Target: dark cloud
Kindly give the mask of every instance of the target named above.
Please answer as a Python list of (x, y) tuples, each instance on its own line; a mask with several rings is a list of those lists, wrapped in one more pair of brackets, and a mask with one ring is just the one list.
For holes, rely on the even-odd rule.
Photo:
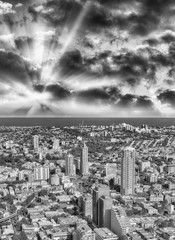
[(65, 88), (58, 84), (49, 84), (51, 85), (47, 85), (45, 90), (46, 92), (50, 92), (53, 96), (54, 97), (60, 99), (64, 99), (70, 96), (70, 94), (69, 90), (65, 89)]
[[(157, 29), (161, 23), (162, 18), (168, 17), (168, 19), (170, 15), (170, 11), (169, 11), (174, 4), (174, 0), (169, 0), (165, 2), (164, 0), (145, 0), (141, 1), (132, 1), (133, 5), (137, 3), (140, 4), (139, 10), (138, 13), (133, 13), (126, 17), (121, 18), (121, 16), (118, 17), (118, 19), (114, 19), (114, 23), (117, 23), (119, 27), (124, 28), (128, 30), (133, 34), (144, 35), (146, 35), (153, 31)], [(126, 5), (131, 4), (131, 1), (123, 1), (125, 2), (120, 1), (116, 1), (117, 4), (122, 4), (126, 3)]]
[(169, 46), (169, 58), (171, 61), (172, 65), (174, 65), (175, 61), (175, 43), (171, 43)]
[(69, 97), (70, 95), (70, 91), (66, 89), (62, 86), (61, 85), (56, 83), (54, 84), (44, 84), (38, 83), (40, 84), (35, 84), (33, 87), (35, 91), (36, 91), (41, 93), (46, 92), (52, 93), (51, 94), (54, 100), (55, 99), (65, 99)]
[(87, 15), (86, 16), (84, 20), (84, 25), (92, 29), (94, 28), (95, 30), (100, 27), (109, 27), (113, 25), (113, 19), (110, 13), (107, 9), (102, 6), (97, 5), (92, 3), (89, 10)]
[(83, 72), (84, 70), (84, 68), (83, 59), (79, 50), (73, 50), (75, 51), (66, 52), (60, 60), (58, 64), (55, 67), (55, 71), (57, 71), (57, 68), (61, 67), (62, 71), (63, 74), (68, 75), (66, 74), (71, 74), (75, 72)]
[(173, 66), (168, 72), (168, 77), (173, 78), (175, 78), (175, 68)]
[(145, 35), (149, 33), (153, 30), (157, 29), (163, 17), (168, 16), (170, 15), (169, 10), (174, 3), (174, 0), (167, 0), (166, 2), (163, 0), (143, 0), (142, 2), (141, 13), (134, 19), (133, 19), (135, 23), (135, 26), (133, 26), (133, 32), (136, 33), (143, 35)]
[[(82, 73), (96, 76), (100, 77), (104, 76), (113, 77), (118, 77), (123, 85), (128, 85), (134, 87), (140, 84), (142, 80), (147, 81), (150, 85), (156, 83), (156, 66), (160, 65), (160, 64), (164, 66), (169, 64), (168, 59), (166, 56), (156, 53), (157, 54), (150, 53), (150, 60), (149, 60), (143, 56), (142, 52), (138, 54), (138, 53), (126, 51), (125, 53), (115, 54), (110, 51), (105, 51), (98, 54), (90, 58), (81, 55), (81, 52), (78, 50), (73, 50), (75, 51), (66, 52), (59, 62), (56, 64), (55, 71), (61, 67), (62, 73), (64, 75), (70, 75), (74, 73)], [(110, 63), (107, 59), (111, 58)]]
[(19, 3), (26, 4), (30, 3), (29, 4), (33, 2), (33, 0), (6, 0), (3, 2), (7, 2), (14, 5), (18, 4)]
[(135, 107), (138, 108), (147, 109), (148, 108), (152, 108), (153, 107), (153, 103), (151, 99), (149, 97), (145, 96), (139, 96), (138, 95), (137, 100), (135, 104)]
[(20, 56), (12, 52), (0, 51), (0, 76), (2, 77), (6, 76), (11, 78), (9, 79), (13, 81), (13, 79), (26, 83), (30, 80), (31, 81), (35, 79), (39, 79), (39, 71), (28, 61), (27, 61)]
[(153, 109), (154, 104), (153, 103), (151, 99), (147, 96), (141, 96), (129, 94), (125, 94), (127, 95), (121, 95), (119, 102), (118, 101), (117, 106), (124, 108), (128, 108), (129, 106), (129, 108), (138, 109)]
[(34, 84), (33, 87), (34, 90), (41, 93), (45, 90), (46, 86), (44, 84), (40, 83), (36, 84)]
[[(89, 1), (91, 3), (88, 11), (84, 18), (81, 29), (78, 29), (84, 32), (86, 30), (92, 30), (96, 32), (105, 28), (116, 27), (122, 30), (126, 30), (132, 34), (142, 35), (146, 35), (157, 29), (161, 23), (162, 18), (169, 17), (169, 11), (174, 3), (174, 0), (167, 0), (166, 2), (163, 0), (146, 0), (140, 1), (136, 0), (128, 1), (117, 1), (112, 0), (112, 1), (97, 0), (95, 1)], [(53, 26), (65, 24), (71, 29), (75, 21), (81, 12), (84, 6), (86, 1), (62, 0), (51, 0), (41, 4), (34, 4), (28, 8), (28, 12), (33, 16), (34, 22), (41, 18), (46, 21)], [(130, 6), (135, 6), (136, 10), (139, 3), (138, 12), (132, 12), (129, 14), (112, 14), (114, 9), (122, 11), (126, 11), (123, 9), (130, 9)], [(37, 6), (42, 6), (42, 9), (38, 10)], [(52, 8), (52, 12), (48, 11)]]
[(175, 107), (175, 91), (168, 89), (167, 90), (161, 91), (157, 97), (162, 103), (167, 103), (174, 107)]
[(112, 104), (119, 98), (120, 94), (120, 92), (118, 88), (114, 87), (105, 87), (101, 88), (98, 88), (86, 90), (81, 91), (77, 92), (74, 93), (74, 95), (75, 99), (81, 102), (82, 101), (88, 103), (88, 102), (95, 103), (108, 103)]
[(134, 103), (135, 97), (135, 96), (131, 94), (128, 94), (121, 96), (119, 102), (116, 104), (121, 107), (126, 107), (130, 106)]
[(141, 109), (153, 109), (154, 104), (153, 103), (151, 99), (147, 96), (140, 96), (131, 94), (127, 94), (123, 95), (117, 87), (103, 87), (105, 88), (91, 89), (77, 92), (73, 95), (75, 99), (81, 102), (99, 104), (109, 104), (114, 107), (123, 108)]
[(152, 47), (157, 46), (160, 42), (158, 39), (154, 38), (150, 38), (146, 40), (145, 39), (143, 43), (145, 44), (146, 43)]
[(142, 51), (140, 54), (128, 51), (124, 54), (122, 54), (115, 56), (116, 55), (113, 56), (114, 62), (116, 65), (116, 67), (120, 67), (117, 71), (117, 75), (119, 75), (123, 80), (123, 82), (125, 82), (132, 87), (139, 85), (143, 78), (147, 80), (150, 84), (154, 84), (155, 82), (155, 78), (156, 68), (153, 63), (143, 56)]
[(169, 44), (170, 43), (175, 41), (175, 35), (174, 35), (171, 33), (168, 33), (164, 34), (161, 38), (162, 41)]
[(110, 98), (110, 97), (107, 92), (103, 89), (91, 89), (82, 91), (76, 93), (76, 99), (81, 102), (81, 101), (89, 103), (87, 102), (97, 102), (101, 103), (104, 102), (108, 102)]
[(150, 60), (156, 64), (157, 66), (159, 65), (167, 67), (168, 66), (171, 64), (171, 60), (168, 55), (162, 54), (163, 53), (159, 53), (155, 55), (151, 55), (150, 58)]

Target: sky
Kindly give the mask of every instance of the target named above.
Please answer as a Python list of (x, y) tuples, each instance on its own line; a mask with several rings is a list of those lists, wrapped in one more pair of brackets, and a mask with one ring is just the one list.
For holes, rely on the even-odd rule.
[(63, 0), (7, 0), (0, 2), (0, 116), (11, 117), (15, 116), (34, 117), (166, 117), (175, 117), (175, 0)]

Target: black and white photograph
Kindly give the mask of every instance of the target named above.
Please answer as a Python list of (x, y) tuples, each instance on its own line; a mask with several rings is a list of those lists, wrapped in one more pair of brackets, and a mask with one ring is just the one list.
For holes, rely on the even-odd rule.
[(175, 240), (175, 0), (0, 0), (0, 240)]

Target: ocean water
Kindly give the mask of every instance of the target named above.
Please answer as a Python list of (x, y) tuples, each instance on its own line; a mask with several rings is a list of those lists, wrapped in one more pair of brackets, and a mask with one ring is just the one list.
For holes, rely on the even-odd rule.
[(2, 117), (4, 118), (0, 118), (0, 126), (61, 126), (59, 127), (68, 126), (78, 126), (79, 124), (88, 125), (113, 125), (111, 124), (117, 125), (120, 123), (125, 123), (130, 124), (134, 126), (140, 126), (144, 124), (146, 124), (150, 126), (170, 126), (175, 125), (175, 118), (69, 118), (48, 118), (50, 117), (44, 118), (25, 118), (21, 117), (9, 118)]

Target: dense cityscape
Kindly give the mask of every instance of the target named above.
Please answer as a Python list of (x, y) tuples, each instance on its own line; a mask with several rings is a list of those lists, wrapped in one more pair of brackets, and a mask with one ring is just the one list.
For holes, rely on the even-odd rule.
[(0, 126), (0, 133), (0, 240), (23, 240), (27, 239), (38, 240), (42, 239), (67, 240), (151, 240), (175, 239), (175, 126), (163, 127), (143, 125), (136, 127), (123, 123), (117, 125), (103, 126), (95, 125), (89, 126), (82, 124), (77, 126), (51, 127), (12, 127)]

